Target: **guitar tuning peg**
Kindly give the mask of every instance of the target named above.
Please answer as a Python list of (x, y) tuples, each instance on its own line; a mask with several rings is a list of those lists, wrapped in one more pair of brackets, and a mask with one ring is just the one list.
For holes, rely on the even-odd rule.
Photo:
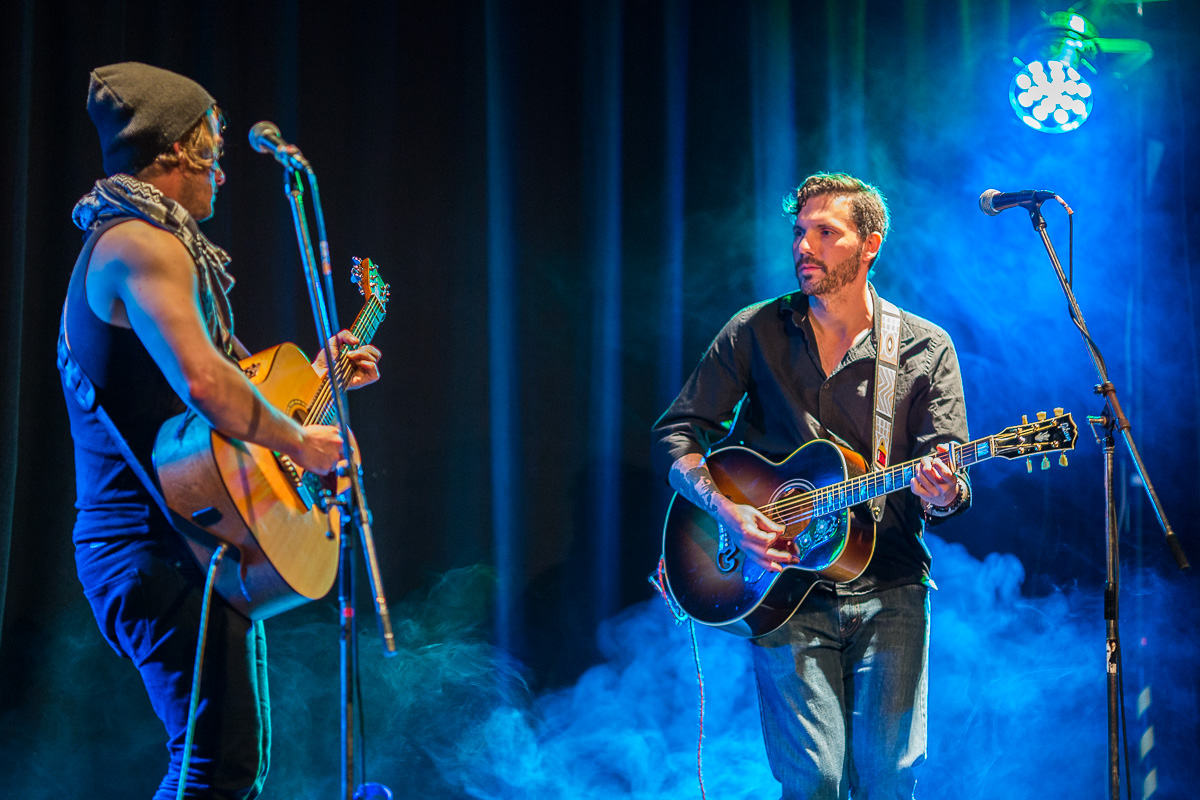
[(352, 263), (356, 266), (357, 266), (361, 264), (361, 258), (356, 256), (352, 256)]
[(1064, 409), (1061, 407), (1055, 407), (1053, 410), (1056, 417), (1064, 415)]
[(1046, 470), (1050, 468), (1050, 462), (1047, 455), (1043, 457), (1041, 464), (1041, 469)]
[(1043, 421), (1047, 419), (1047, 413), (1043, 411), (1039, 411), (1037, 414), (1037, 418), (1039, 421)]
[(1022, 424), (1024, 425), (1028, 424), (1028, 416), (1026, 415), (1022, 415)]
[(1026, 463), (1027, 473), (1032, 473), (1033, 470), (1032, 465), (1031, 458), (1027, 456)]
[(1065, 452), (1062, 452), (1058, 460), (1058, 464), (1063, 467), (1068, 466), (1068, 461), (1067, 456)]

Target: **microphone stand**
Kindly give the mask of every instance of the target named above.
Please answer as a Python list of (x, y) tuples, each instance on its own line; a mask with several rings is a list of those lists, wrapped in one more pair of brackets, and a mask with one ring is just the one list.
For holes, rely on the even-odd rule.
[(371, 517), (362, 481), (361, 464), (351, 434), (344, 387), (337, 370), (332, 340), (338, 329), (328, 245), (317, 180), (313, 171), (307, 167), (302, 171), (311, 188), (320, 244), (321, 265), (319, 271), (313, 249), (304, 208), (301, 174), (292, 163), (285, 163), (284, 188), (292, 211), (316, 328), (323, 345), (337, 421), (343, 441), (343, 468), (339, 468), (339, 476), (349, 478), (349, 488), (334, 499), (333, 505), (341, 510), (340, 519), (342, 524), (338, 584), (339, 610), (341, 733), (341, 799), (348, 800), (364, 797), (391, 797), (391, 791), (378, 784), (367, 784), (354, 791), (354, 743), (353, 739), (354, 701), (358, 695), (356, 626), (354, 600), (355, 569), (354, 539), (349, 530), (352, 520), (361, 538), (385, 655), (394, 656), (397, 651), (386, 600), (381, 582), (371, 526)]
[[(1120, 664), (1118, 599), (1119, 575), (1118, 525), (1114, 511), (1113, 462), (1114, 442), (1112, 432), (1115, 427), (1119, 430), (1166, 538), (1167, 546), (1179, 569), (1186, 570), (1191, 567), (1168, 521), (1133, 438), (1130, 422), (1123, 412), (1113, 383), (1109, 380), (1103, 357), (1088, 330), (1075, 296), (1047, 234), (1045, 221), (1040, 210), (1042, 200), (1036, 200), (1028, 207), (1033, 228), (1039, 234), (1069, 305), (1071, 319), (1079, 330), (1099, 379), (1094, 391), (1105, 398), (1106, 407), (1101, 417), (1089, 418), (1098, 439), (1105, 447), (1105, 461), (1106, 585), (1104, 597), (1104, 612), (1106, 624), (1106, 652), (1108, 731), (1108, 783), (1110, 800), (1119, 800), (1120, 792), (1118, 717), (1121, 710), (1119, 674)], [(1074, 213), (1064, 201), (1056, 197), (1070, 216)]]

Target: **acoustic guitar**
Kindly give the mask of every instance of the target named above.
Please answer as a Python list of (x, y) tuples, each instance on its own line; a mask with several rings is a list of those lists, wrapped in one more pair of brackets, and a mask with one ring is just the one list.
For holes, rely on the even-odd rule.
[[(191, 411), (168, 419), (158, 431), (152, 462), (173, 522), (202, 568), (207, 569), (212, 552), (223, 542), (231, 546), (217, 570), (214, 588), (227, 602), (250, 619), (264, 619), (326, 595), (336, 578), (342, 521), (332, 496), (345, 489), (348, 479), (308, 474), (286, 456), (257, 445), (224, 436)], [(285, 343), (240, 360), (239, 366), (268, 402), (302, 424), (333, 424), (336, 417), (329, 376), (319, 377), (306, 356), (294, 344)], [(372, 261), (356, 259), (351, 273), (366, 301), (351, 329), (363, 345), (370, 343), (386, 313), (389, 287), (382, 282)], [(355, 368), (343, 351), (333, 366), (344, 381)]]
[[(728, 447), (711, 452), (705, 462), (719, 490), (736, 503), (752, 505), (787, 529), (776, 539), (775, 549), (790, 550), (800, 560), (772, 573), (744, 556), (708, 513), (676, 494), (671, 501), (664, 527), (663, 552), (665, 587), (679, 607), (696, 622), (750, 638), (766, 635), (786, 623), (817, 583), (848, 583), (864, 572), (874, 551), (875, 529), (870, 513), (855, 513), (855, 508), (876, 497), (909, 488), (919, 458), (880, 471), (869, 471), (862, 456), (833, 442), (814, 439), (780, 462), (773, 462), (744, 447)], [(1055, 408), (1055, 416), (1006, 428), (1002, 432), (963, 444), (956, 443), (938, 457), (954, 470), (998, 457), (1013, 459), (1043, 454), (1043, 468), (1049, 467), (1048, 451), (1064, 451), (1059, 462), (1065, 465), (1065, 451), (1073, 448), (1078, 433), (1071, 416)]]

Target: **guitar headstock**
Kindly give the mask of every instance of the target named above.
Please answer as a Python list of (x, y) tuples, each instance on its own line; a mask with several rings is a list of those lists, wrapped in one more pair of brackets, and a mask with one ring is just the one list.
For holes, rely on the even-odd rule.
[[(1045, 412), (1039, 412), (1037, 421), (1030, 422), (1025, 417), (1022, 424), (1008, 427), (993, 437), (993, 455), (1011, 459), (1015, 459), (1056, 451), (1064, 452), (1060, 459), (1060, 464), (1066, 465), (1065, 451), (1073, 449), (1077, 438), (1077, 428), (1070, 413), (1063, 413), (1063, 409), (1055, 408), (1055, 416), (1048, 418)], [(1049, 462), (1047, 457), (1043, 462), (1042, 469), (1049, 468)]]
[(379, 275), (377, 266), (373, 264), (370, 258), (362, 259), (355, 256), (352, 260), (351, 278), (358, 286), (360, 293), (368, 303), (374, 298), (385, 310), (389, 299), (389, 285), (383, 282)]

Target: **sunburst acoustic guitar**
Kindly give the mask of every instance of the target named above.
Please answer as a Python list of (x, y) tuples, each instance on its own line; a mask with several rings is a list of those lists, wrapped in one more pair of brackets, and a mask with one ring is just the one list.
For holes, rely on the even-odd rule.
[[(744, 447), (723, 448), (709, 454), (705, 461), (719, 490), (736, 503), (752, 505), (787, 528), (774, 546), (792, 551), (800, 560), (778, 572), (766, 571), (731, 544), (710, 515), (677, 494), (672, 500), (664, 526), (663, 559), (666, 589), (684, 612), (697, 622), (753, 639), (781, 627), (795, 612), (817, 583), (845, 583), (863, 574), (873, 553), (876, 533), (870, 515), (854, 513), (854, 507), (880, 496), (909, 488), (918, 459), (869, 473), (863, 457), (830, 441), (814, 439), (777, 464)], [(997, 457), (1013, 459), (1042, 454), (1044, 466), (1050, 465), (1045, 453), (1060, 451), (1072, 450), (1078, 434), (1071, 415), (1055, 408), (1055, 416), (1006, 428), (1002, 432), (963, 444), (954, 444), (940, 458), (955, 470)]]

